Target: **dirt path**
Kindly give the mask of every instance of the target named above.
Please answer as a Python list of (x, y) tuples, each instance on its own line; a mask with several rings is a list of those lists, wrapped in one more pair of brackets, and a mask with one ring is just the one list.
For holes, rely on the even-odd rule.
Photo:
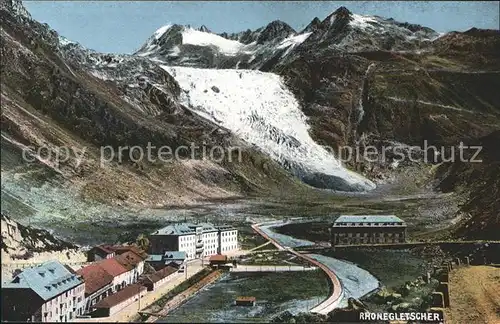
[(489, 266), (472, 266), (456, 269), (450, 273), (450, 309), (447, 310), (447, 318), (451, 324), (473, 323), (478, 324), (482, 323), (491, 324), (500, 324), (500, 268)]

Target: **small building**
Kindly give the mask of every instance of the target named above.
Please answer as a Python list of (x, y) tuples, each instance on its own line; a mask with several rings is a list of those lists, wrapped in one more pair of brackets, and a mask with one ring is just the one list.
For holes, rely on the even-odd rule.
[(139, 256), (143, 259), (145, 260), (148, 256), (148, 254), (143, 250), (137, 246), (135, 245), (114, 245), (112, 246), (107, 246), (108, 248), (109, 249), (114, 251), (116, 255), (120, 255), (126, 252), (132, 252)]
[(181, 251), (166, 251), (164, 255), (165, 265), (175, 267), (179, 269), (183, 269), (184, 268), (187, 261), (187, 256), (185, 252)]
[(90, 249), (87, 253), (87, 258), (88, 262), (92, 262), (99, 261), (105, 259), (109, 259), (115, 257), (115, 252), (104, 245), (94, 246), (91, 250)]
[(116, 293), (102, 300), (94, 306), (95, 311), (93, 312), (93, 316), (98, 317), (108, 317), (113, 315), (121, 310), (127, 306), (133, 303), (146, 294), (147, 288), (139, 284), (134, 284), (128, 286)]
[(2, 284), (1, 299), (2, 312), (1, 315), (2, 321), (35, 322), (65, 322), (70, 321), (83, 313), (84, 303), (85, 283), (83, 279), (70, 268), (61, 264), (57, 261), (48, 261), (36, 267), (26, 269), (13, 278), (11, 282)]
[(163, 255), (155, 254), (150, 256), (146, 259), (146, 263), (150, 264), (157, 272), (167, 266), (171, 266), (179, 269), (183, 269), (185, 265), (187, 258), (186, 252), (182, 251), (166, 251)]
[(128, 284), (130, 284), (130, 270), (122, 265), (114, 258), (110, 259), (107, 259), (99, 261), (96, 264), (103, 269), (109, 274), (113, 277), (112, 286), (113, 284), (113, 292), (117, 291), (124, 288)]
[(87, 258), (89, 262), (99, 261), (105, 259), (109, 259), (127, 252), (132, 252), (139, 256), (144, 260), (148, 257), (147, 253), (138, 247), (134, 245), (117, 245), (101, 244), (103, 245), (96, 246), (89, 250), (87, 254)]
[(113, 293), (114, 289), (113, 285), (113, 281), (114, 277), (97, 264), (92, 264), (82, 268), (76, 272), (85, 280), (85, 302), (84, 313), (87, 313), (91, 311), (93, 306), (103, 299), (107, 297)]
[(332, 246), (339, 245), (366, 244), (401, 243), (406, 242), (406, 232), (407, 226), (405, 222), (399, 218), (393, 215), (362, 215), (360, 216), (340, 216), (333, 224), (331, 228), (331, 234)]
[(236, 306), (255, 306), (256, 300), (256, 298), (252, 296), (240, 296), (236, 298), (235, 303)]
[(128, 270), (128, 277), (126, 281), (130, 284), (137, 282), (138, 278), (144, 271), (144, 264), (145, 260), (139, 255), (131, 251), (127, 251), (115, 257), (118, 262)]
[(143, 281), (143, 285), (146, 286), (148, 291), (152, 291), (155, 290), (162, 285), (167, 282), (174, 277), (178, 273), (178, 269), (173, 267), (167, 266), (162, 269), (150, 275), (146, 276), (146, 277)]
[(225, 266), (228, 262), (228, 257), (225, 255), (218, 254), (216, 255), (212, 255), (209, 259), (209, 263), (212, 268), (219, 268)]

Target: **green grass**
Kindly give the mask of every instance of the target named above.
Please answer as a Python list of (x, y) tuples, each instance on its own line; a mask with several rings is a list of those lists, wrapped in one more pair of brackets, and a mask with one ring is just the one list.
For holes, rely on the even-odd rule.
[(307, 299), (312, 297), (321, 296), (327, 296), (329, 292), (329, 288), (328, 281), (324, 273), (320, 270), (314, 270), (316, 271), (300, 272), (268, 273), (264, 276), (254, 275), (259, 276), (259, 280), (249, 280), (245, 281), (245, 289), (251, 294), (265, 295), (268, 302), (274, 303), (285, 302), (291, 300)]
[(372, 248), (360, 248), (358, 249), (340, 250), (323, 253), (328, 256), (353, 262), (368, 271), (376, 277), (386, 286), (390, 288), (395, 288), (403, 284), (407, 281), (412, 280), (423, 274), (426, 266), (426, 260), (419, 256), (413, 254), (407, 250), (388, 250)]
[(257, 252), (247, 255), (237, 263), (244, 265), (288, 265), (292, 264), (303, 265), (307, 263), (298, 258), (294, 255), (288, 252), (284, 251), (276, 251), (274, 252), (265, 252), (261, 253)]
[(145, 311), (160, 310), (169, 301), (181, 293), (213, 272), (214, 271), (208, 268), (204, 268), (199, 272), (195, 274), (187, 280), (183, 282), (171, 290), (170, 291), (148, 307)]

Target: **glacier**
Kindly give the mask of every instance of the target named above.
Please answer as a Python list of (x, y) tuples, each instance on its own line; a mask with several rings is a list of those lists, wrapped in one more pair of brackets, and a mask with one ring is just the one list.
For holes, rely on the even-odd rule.
[[(306, 183), (316, 187), (345, 191), (367, 191), (375, 188), (375, 184), (362, 176), (347, 169), (326, 149), (315, 142), (310, 136), (307, 118), (301, 110), (297, 100), (277, 74), (253, 70), (211, 69), (161, 65), (161, 67), (173, 76), (183, 90), (180, 99), (183, 104), (195, 113), (217, 124), (230, 130), (243, 140), (254, 145), (277, 161)], [(211, 90), (216, 86), (220, 91)]]

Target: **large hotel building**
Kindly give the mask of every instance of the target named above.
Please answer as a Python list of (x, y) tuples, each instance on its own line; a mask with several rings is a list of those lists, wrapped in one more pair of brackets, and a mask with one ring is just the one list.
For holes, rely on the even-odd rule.
[(333, 224), (331, 228), (331, 234), (332, 246), (339, 245), (374, 244), (393, 243), (404, 243), (406, 240), (406, 230), (407, 226), (405, 222), (399, 218), (393, 215), (380, 215), (376, 216), (340, 216)]
[(174, 223), (156, 231), (149, 236), (150, 244), (150, 254), (162, 254), (166, 251), (182, 251), (186, 252), (187, 259), (193, 259), (216, 254), (223, 254), (238, 249), (238, 230), (231, 226), (227, 225), (218, 226), (207, 223), (201, 223), (197, 224), (189, 223)]

